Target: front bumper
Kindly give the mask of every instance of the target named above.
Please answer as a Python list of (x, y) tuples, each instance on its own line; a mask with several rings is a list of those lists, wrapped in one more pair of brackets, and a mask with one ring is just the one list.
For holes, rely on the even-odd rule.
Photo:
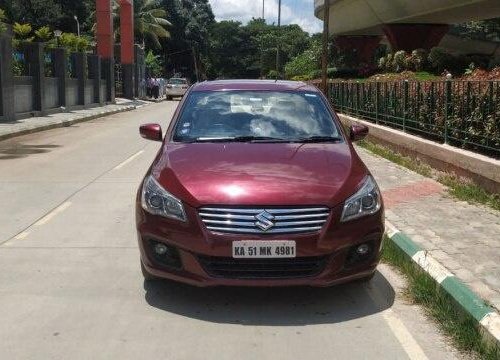
[[(185, 207), (188, 221), (184, 223), (148, 214), (137, 204), (137, 223), (139, 246), (141, 254), (141, 260), (147, 272), (157, 277), (169, 279), (197, 286), (310, 286), (325, 287), (362, 278), (372, 275), (378, 263), (384, 230), (383, 215), (383, 207), (377, 214), (346, 223), (340, 223), (341, 207), (333, 208), (326, 224), (320, 232), (306, 234), (270, 235), (219, 234), (208, 231), (199, 218), (196, 209)], [(317, 272), (304, 276), (293, 274), (293, 276), (265, 277), (239, 276), (237, 272), (231, 276), (222, 276), (211, 271), (207, 266), (206, 259), (231, 259), (232, 253), (232, 241), (237, 240), (296, 240), (298, 261), (320, 258), (322, 262)], [(175, 250), (180, 266), (165, 265), (155, 257), (152, 246), (155, 243), (163, 243)], [(352, 262), (352, 248), (363, 243), (372, 243), (372, 255), (358, 262)], [(231, 260), (237, 264), (237, 259)]]

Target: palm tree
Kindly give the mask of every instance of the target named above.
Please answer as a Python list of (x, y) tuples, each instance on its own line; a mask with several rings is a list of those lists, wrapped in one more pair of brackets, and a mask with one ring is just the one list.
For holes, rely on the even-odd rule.
[(170, 38), (170, 33), (164, 28), (167, 26), (172, 26), (172, 24), (166, 19), (167, 13), (164, 9), (157, 7), (157, 0), (134, 0), (134, 26), (135, 36), (139, 38), (144, 45), (145, 38), (149, 38), (157, 48), (161, 47), (159, 39), (162, 38)]

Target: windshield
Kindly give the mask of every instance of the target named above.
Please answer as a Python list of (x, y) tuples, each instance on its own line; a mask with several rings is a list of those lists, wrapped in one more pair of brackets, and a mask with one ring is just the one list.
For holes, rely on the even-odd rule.
[(194, 92), (189, 96), (174, 130), (174, 141), (183, 142), (210, 141), (250, 141), (254, 140), (287, 141), (315, 140), (320, 141), (340, 141), (340, 135), (330, 113), (318, 94), (305, 92), (241, 91), (225, 91), (221, 92)]
[(173, 78), (169, 80), (169, 84), (178, 85), (183, 85), (187, 84), (187, 80), (183, 79)]

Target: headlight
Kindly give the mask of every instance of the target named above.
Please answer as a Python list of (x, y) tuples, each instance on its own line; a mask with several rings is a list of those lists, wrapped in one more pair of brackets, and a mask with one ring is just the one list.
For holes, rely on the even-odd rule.
[(381, 196), (377, 185), (371, 176), (367, 176), (364, 181), (363, 185), (359, 191), (346, 200), (341, 217), (341, 222), (345, 222), (365, 216), (374, 214), (381, 208)]
[(142, 190), (141, 203), (143, 209), (153, 215), (158, 215), (182, 221), (186, 221), (186, 215), (181, 201), (161, 187), (158, 183), (152, 176), (148, 176), (145, 180)]

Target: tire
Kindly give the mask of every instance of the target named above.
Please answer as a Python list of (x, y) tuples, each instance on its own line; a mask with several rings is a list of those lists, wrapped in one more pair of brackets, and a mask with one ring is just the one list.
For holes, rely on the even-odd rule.
[(148, 282), (158, 280), (158, 278), (151, 274), (147, 271), (144, 265), (141, 260), (141, 270), (144, 280), (144, 281)]

